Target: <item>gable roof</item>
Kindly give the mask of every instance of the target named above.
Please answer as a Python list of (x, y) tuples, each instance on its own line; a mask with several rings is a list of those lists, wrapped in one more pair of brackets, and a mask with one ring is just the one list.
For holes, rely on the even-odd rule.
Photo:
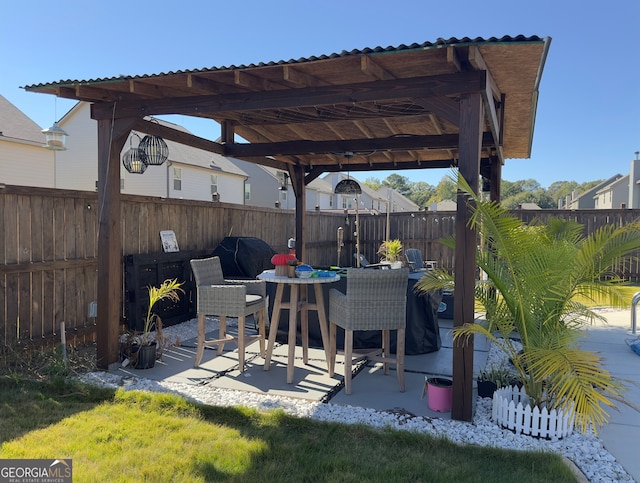
[(36, 143), (40, 145), (44, 145), (45, 137), (41, 128), (32, 120), (4, 97), (0, 94), (0, 138), (5, 138), (17, 141)]

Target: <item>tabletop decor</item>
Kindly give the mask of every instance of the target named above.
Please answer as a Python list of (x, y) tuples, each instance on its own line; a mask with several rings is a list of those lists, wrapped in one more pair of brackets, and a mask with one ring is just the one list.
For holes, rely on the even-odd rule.
[(294, 265), (297, 265), (297, 260), (295, 255), (289, 254), (276, 254), (271, 258), (271, 262), (275, 267), (275, 274), (278, 276), (288, 276), (288, 267), (290, 261), (294, 262)]

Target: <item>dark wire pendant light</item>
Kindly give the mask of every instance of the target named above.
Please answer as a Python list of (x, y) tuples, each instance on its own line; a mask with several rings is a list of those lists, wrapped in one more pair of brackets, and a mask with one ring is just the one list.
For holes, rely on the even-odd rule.
[(147, 165), (162, 165), (167, 160), (169, 151), (166, 142), (161, 137), (146, 135), (141, 140), (138, 147), (140, 160)]
[(348, 178), (340, 181), (336, 186), (334, 190), (335, 194), (362, 194), (362, 189), (358, 182), (352, 179)]
[[(349, 178), (349, 172), (347, 169), (347, 178), (342, 180), (338, 182), (334, 189), (334, 193), (339, 194), (362, 194), (362, 189), (358, 182), (354, 180)], [(347, 160), (347, 163), (349, 163), (350, 159), (353, 155), (350, 151), (343, 154)]]
[(147, 166), (140, 158), (138, 148), (130, 148), (123, 154), (122, 161), (123, 165), (128, 172), (134, 174), (142, 174), (146, 170)]

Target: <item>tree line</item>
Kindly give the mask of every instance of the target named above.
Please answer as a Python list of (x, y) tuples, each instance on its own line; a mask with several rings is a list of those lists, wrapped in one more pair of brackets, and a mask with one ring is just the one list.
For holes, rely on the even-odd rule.
[[(547, 188), (542, 187), (535, 179), (520, 180), (512, 182), (503, 179), (501, 186), (501, 205), (508, 209), (515, 209), (523, 203), (534, 203), (543, 209), (557, 209), (559, 199), (564, 199), (575, 191), (579, 194), (585, 192), (603, 181), (598, 180), (581, 183), (573, 181), (556, 181)], [(374, 177), (368, 177), (363, 183), (376, 190), (384, 186), (392, 188), (418, 205), (421, 210), (428, 207), (433, 203), (448, 200), (456, 201), (456, 189), (455, 184), (448, 176), (444, 176), (436, 186), (423, 181), (413, 182), (407, 177), (394, 173), (382, 180)]]

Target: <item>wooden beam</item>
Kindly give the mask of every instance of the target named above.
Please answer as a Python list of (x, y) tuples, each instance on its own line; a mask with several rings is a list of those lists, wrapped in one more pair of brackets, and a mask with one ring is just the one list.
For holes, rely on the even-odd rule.
[[(418, 169), (445, 169), (459, 166), (457, 160), (453, 159), (427, 160), (418, 160), (408, 162), (396, 162), (376, 163), (372, 166), (377, 170), (395, 170)], [(305, 180), (306, 184), (325, 173), (330, 172), (338, 172), (343, 171), (344, 165), (334, 164), (315, 164), (307, 173)], [(350, 172), (371, 171), (373, 167), (369, 164), (350, 164), (348, 168)]]
[[(468, 223), (471, 216), (470, 200), (459, 192), (457, 199), (457, 210), (455, 224), (455, 233), (456, 239), (454, 272), (455, 276), (454, 307), (454, 328), (465, 324), (475, 322), (474, 307), (476, 256), (476, 230), (469, 228)], [(481, 152), (482, 127), (484, 118), (482, 97), (480, 93), (472, 93), (461, 96), (459, 160), (458, 165), (459, 173), (476, 192), (478, 188)], [(456, 420), (471, 421), (473, 402), (472, 386), (473, 380), (473, 358), (474, 342), (472, 337), (455, 343), (453, 350), (453, 403), (451, 417)]]
[(118, 362), (119, 354), (119, 332), (122, 301), (122, 246), (120, 196), (120, 153), (135, 122), (133, 119), (123, 119), (114, 122), (107, 120), (98, 120), (98, 203), (100, 207), (98, 225), (98, 274), (97, 287), (98, 291), (97, 306), (97, 365), (99, 369), (108, 369), (110, 364)]
[(234, 124), (228, 121), (224, 121), (226, 122), (221, 123), (221, 140), (224, 144), (229, 145), (235, 143), (235, 128)]
[(221, 88), (220, 84), (195, 74), (188, 74), (186, 78), (186, 86), (190, 90), (204, 94), (207, 93), (211, 95), (220, 93)]
[(157, 136), (185, 145), (222, 155), (224, 156), (225, 148), (222, 144), (202, 138), (186, 132), (177, 130), (160, 124), (156, 122), (141, 119), (137, 119), (134, 123), (133, 129), (143, 132), (143, 133)]
[(482, 93), (487, 120), (496, 144), (497, 155), (501, 162), (504, 162), (504, 155), (501, 140), (502, 126), (501, 119), (499, 119), (496, 110), (496, 102), (500, 102), (503, 99), (502, 94), (492, 76), (479, 50), (476, 46), (470, 46), (468, 52), (468, 59), (470, 64), (478, 70), (486, 72), (486, 81), (485, 88)]
[[(442, 135), (412, 136), (396, 136), (372, 139), (367, 138), (344, 140), (320, 141), (291, 141), (276, 143), (240, 143), (224, 146), (224, 155), (232, 157), (253, 156), (274, 156), (283, 155), (322, 154), (340, 153), (348, 151), (352, 152), (418, 149), (456, 149), (459, 144), (459, 136), (455, 134)], [(493, 139), (491, 133), (485, 133), (482, 138), (483, 147), (494, 146)]]
[(298, 86), (311, 87), (315, 87), (324, 85), (328, 85), (328, 83), (306, 73), (301, 72), (300, 70), (295, 68), (291, 66), (286, 65), (281, 68), (283, 69), (282, 76), (284, 81), (290, 84)]
[(415, 99), (414, 102), (425, 109), (450, 122), (456, 126), (458, 126), (460, 114), (458, 102), (444, 96), (434, 97), (426, 99)]
[(124, 101), (117, 103), (115, 115), (109, 105), (96, 105), (92, 113), (93, 119), (103, 119), (175, 114), (192, 115), (202, 113), (214, 114), (229, 111), (247, 111), (267, 109), (281, 109), (347, 103), (351, 104), (361, 102), (411, 98), (421, 98), (459, 95), (464, 93), (480, 91), (485, 89), (486, 76), (481, 72), (471, 71), (451, 74), (342, 85), (264, 91), (206, 96), (192, 96), (134, 101)]
[(397, 78), (392, 74), (386, 70), (373, 60), (371, 56), (366, 55), (361, 57), (361, 71), (366, 74), (376, 79), (383, 80), (389, 80)]

